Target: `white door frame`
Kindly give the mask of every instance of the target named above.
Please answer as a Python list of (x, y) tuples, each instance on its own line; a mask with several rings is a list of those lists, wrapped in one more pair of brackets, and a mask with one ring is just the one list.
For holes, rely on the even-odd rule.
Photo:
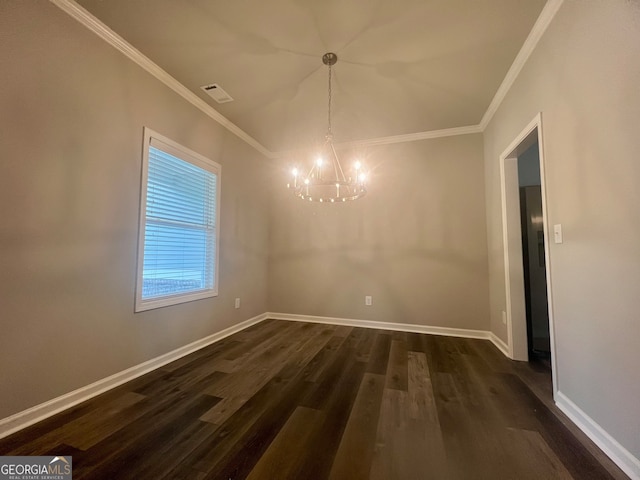
[(500, 164), (504, 260), (505, 276), (505, 288), (509, 357), (515, 360), (528, 360), (525, 299), (521, 236), (519, 187), (518, 180), (517, 157), (538, 139), (539, 155), (541, 186), (543, 221), (543, 231), (545, 246), (545, 259), (552, 373), (553, 395), (555, 400), (557, 388), (555, 335), (551, 281), (550, 243), (548, 219), (543, 136), (542, 125), (542, 116), (539, 112), (534, 119), (527, 125), (500, 156)]

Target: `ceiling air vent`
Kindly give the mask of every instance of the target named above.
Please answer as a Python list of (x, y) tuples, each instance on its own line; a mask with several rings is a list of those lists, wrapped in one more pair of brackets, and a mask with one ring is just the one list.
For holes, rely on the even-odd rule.
[(217, 84), (215, 83), (213, 84), (209, 84), (201, 87), (202, 91), (203, 90), (217, 102), (220, 104), (230, 102), (234, 99)]

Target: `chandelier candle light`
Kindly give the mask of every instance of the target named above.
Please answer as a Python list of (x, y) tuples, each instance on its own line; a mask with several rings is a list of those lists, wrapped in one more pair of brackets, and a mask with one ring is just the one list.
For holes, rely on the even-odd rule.
[(307, 174), (303, 175), (297, 167), (292, 168), (293, 181), (287, 185), (298, 197), (308, 201), (326, 203), (344, 202), (358, 199), (366, 194), (366, 181), (367, 177), (362, 164), (359, 160), (354, 161), (351, 167), (345, 175), (334, 146), (331, 125), (332, 79), (332, 67), (337, 61), (337, 55), (333, 53), (325, 53), (322, 58), (323, 63), (328, 66), (328, 127), (322, 151), (316, 158)]

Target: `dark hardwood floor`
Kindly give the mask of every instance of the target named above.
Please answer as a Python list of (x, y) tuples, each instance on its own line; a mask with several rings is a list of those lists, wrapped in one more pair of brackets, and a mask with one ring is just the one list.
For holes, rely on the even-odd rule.
[(72, 455), (74, 479), (378, 479), (382, 480), (447, 479), (457, 480), (478, 479), (607, 479), (627, 478), (556, 409), (551, 400), (550, 372), (543, 366), (509, 361), (488, 341), (316, 324), (268, 320), (6, 438), (0, 441), (0, 455)]

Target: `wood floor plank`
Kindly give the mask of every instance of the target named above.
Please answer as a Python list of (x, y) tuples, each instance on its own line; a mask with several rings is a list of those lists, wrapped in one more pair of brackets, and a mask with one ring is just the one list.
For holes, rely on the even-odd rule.
[(413, 478), (421, 472), (429, 472), (432, 478), (445, 479), (451, 478), (434, 398), (426, 356), (423, 352), (409, 351), (408, 356), (408, 386), (407, 393), (390, 390), (385, 390), (385, 399), (378, 428), (376, 456), (371, 471), (371, 478)]
[(298, 407), (289, 418), (248, 476), (248, 480), (278, 479), (283, 480), (298, 480), (298, 472), (304, 457), (316, 448), (311, 442), (312, 436), (324, 419), (324, 414), (320, 411), (303, 407)]
[(329, 478), (333, 480), (349, 479), (351, 480), (368, 479), (375, 445), (375, 438), (385, 380), (385, 376), (365, 373), (339, 445), (331, 470)]
[[(252, 463), (242, 460), (249, 471), (261, 454), (268, 446), (269, 438), (274, 437), (296, 407), (297, 400), (305, 395), (311, 384), (303, 380), (303, 371), (296, 364), (288, 364), (234, 414), (218, 427), (215, 433), (198, 447), (185, 461), (185, 466), (205, 473), (224, 469), (225, 465), (234, 470), (233, 459), (245, 454), (252, 442), (256, 444), (257, 453), (253, 452)], [(231, 477), (236, 474), (232, 470)]]
[(391, 335), (383, 332), (378, 332), (378, 335), (376, 336), (367, 367), (367, 373), (386, 375), (391, 343)]
[(141, 415), (145, 411), (138, 409), (129, 409), (147, 397), (131, 392), (127, 392), (122, 398), (123, 402), (117, 404), (111, 404), (109, 408), (104, 408), (103, 413), (100, 417), (93, 415), (87, 415), (69, 423), (60, 429), (60, 440), (69, 445), (82, 450), (87, 450), (96, 444), (119, 430), (130, 423)]
[(102, 407), (102, 413), (99, 417), (90, 411), (28, 443), (22, 445), (11, 451), (7, 452), (8, 455), (41, 455), (55, 444), (65, 444), (81, 450), (86, 450), (111, 434), (119, 430), (133, 420), (145, 413), (145, 407), (138, 404), (147, 397), (131, 392), (124, 392), (118, 397), (104, 403)]
[(178, 392), (158, 402), (144, 415), (121, 429), (117, 435), (111, 435), (91, 448), (83, 459), (83, 463), (77, 466), (74, 463), (74, 478), (107, 479), (119, 478), (125, 475), (133, 474), (137, 471), (135, 465), (141, 463), (142, 459), (156, 451), (166, 442), (173, 438), (182, 427), (198, 420), (199, 416), (219, 400), (205, 395), (195, 395), (188, 392)]
[(377, 429), (376, 446), (369, 478), (375, 480), (424, 478), (424, 473), (430, 470), (426, 458), (427, 453), (424, 433), (413, 425), (409, 417), (409, 405), (408, 392), (402, 390), (389, 388), (384, 390), (380, 418)]
[(409, 404), (409, 417), (413, 419), (429, 419), (431, 423), (437, 423), (437, 413), (425, 354), (416, 352), (408, 352), (408, 382)]
[(427, 357), (432, 379), (434, 377), (433, 372), (445, 373), (455, 373), (457, 369), (456, 359), (453, 350), (449, 344), (449, 337), (426, 335), (421, 338), (424, 344), (422, 351), (427, 355)]
[(280, 322), (276, 326), (280, 325), (279, 331), (278, 335), (259, 336), (254, 339), (236, 348), (236, 353), (229, 352), (225, 355), (225, 359), (231, 361), (233, 366), (232, 371), (236, 371), (240, 370), (246, 365), (254, 366), (259, 365), (262, 359), (266, 358), (283, 348), (285, 343), (290, 344), (296, 338), (301, 338), (301, 334), (306, 324), (299, 322)]
[(163, 478), (167, 480), (204, 480), (206, 476), (206, 473), (195, 470), (191, 468), (187, 468), (183, 466), (178, 466), (171, 471)]
[[(212, 444), (213, 448), (204, 457), (200, 455), (194, 468), (207, 473), (206, 479), (245, 478), (254, 467), (290, 416), (298, 406), (295, 401), (302, 396), (308, 387), (308, 383), (297, 381), (299, 377), (294, 377), (287, 383), (287, 387), (262, 397), (266, 400), (265, 405), (246, 403), (243, 408), (220, 427)], [(252, 409), (261, 413), (253, 423), (242, 422), (242, 433), (236, 433), (237, 417)], [(215, 440), (226, 439), (232, 431), (236, 441), (227, 445), (222, 450)]]
[(291, 352), (291, 356), (296, 362), (299, 367), (307, 366), (312, 359), (328, 344), (335, 335), (335, 327), (331, 326), (322, 325), (312, 331), (307, 332), (307, 340), (298, 343)]
[(179, 389), (188, 390), (211, 375), (214, 371), (226, 370), (220, 365), (229, 362), (221, 357), (218, 352), (210, 355), (205, 355), (197, 357), (191, 362), (186, 362), (180, 367), (168, 372), (157, 381), (145, 384), (135, 391), (147, 396), (162, 396)]
[(425, 462), (429, 465), (428, 470), (434, 478), (448, 479), (452, 476), (449, 468), (434, 394), (427, 361), (425, 353), (412, 351), (408, 355), (408, 415), (410, 423), (410, 428), (419, 431), (414, 435), (417, 439), (418, 447), (422, 452)]
[(434, 391), (442, 437), (447, 456), (447, 461), (451, 479), (462, 480), (466, 478), (481, 478), (482, 471), (478, 469), (478, 465), (482, 464), (484, 460), (484, 453), (478, 451), (472, 447), (482, 441), (477, 436), (477, 432), (473, 425), (469, 414), (464, 405), (462, 396), (458, 391), (452, 374), (441, 372), (430, 372)]
[(408, 385), (408, 359), (406, 341), (392, 339), (389, 357), (389, 362), (387, 367), (386, 382), (386, 388), (390, 388), (400, 390), (407, 391)]
[(558, 421), (556, 417), (542, 401), (530, 393), (530, 389), (518, 378), (511, 375), (508, 379), (512, 388), (512, 392), (522, 399), (527, 398), (530, 414), (536, 419), (538, 432), (544, 440), (563, 463), (569, 472), (576, 478), (588, 480), (605, 479), (612, 478), (610, 473), (598, 461), (594, 455), (590, 453), (586, 447), (578, 441), (565, 425)]
[(346, 366), (354, 361), (355, 346), (358, 342), (361, 335), (355, 330), (348, 336), (343, 338), (337, 350), (331, 352), (331, 354), (325, 355), (323, 350), (320, 353), (322, 360), (326, 360), (326, 363), (318, 368), (314, 365), (321, 373), (313, 377), (315, 380), (309, 392), (305, 398), (301, 400), (300, 405), (319, 410), (323, 410), (328, 402), (332, 398), (331, 394), (335, 389)]
[(324, 346), (319, 353), (314, 356), (304, 369), (304, 380), (317, 383), (325, 374), (325, 369), (332, 365), (335, 353), (346, 343), (350, 335), (343, 335), (344, 331), (339, 334), (334, 334)]
[(222, 358), (225, 353), (235, 347), (242, 348), (243, 342), (240, 342), (231, 337), (228, 337), (186, 356), (180, 358), (168, 364), (161, 367), (160, 370), (166, 372), (172, 372), (187, 365), (202, 361), (208, 361), (214, 358)]
[(519, 479), (526, 480), (538, 480), (542, 478), (550, 480), (572, 480), (572, 476), (557, 456), (551, 449), (538, 432), (520, 429), (504, 429), (504, 440), (503, 444), (509, 449), (511, 458), (515, 464), (514, 471), (516, 471)]
[[(251, 348), (269, 338), (280, 334), (284, 326), (289, 325), (289, 322), (269, 319), (254, 325), (237, 333), (233, 337), (234, 341), (243, 342), (246, 346), (248, 342), (252, 342)], [(226, 358), (232, 359), (236, 358), (244, 353), (243, 349), (241, 348), (225, 354)]]
[(334, 335), (340, 337), (346, 337), (353, 331), (354, 327), (343, 325), (336, 325), (335, 328)]
[(355, 347), (355, 361), (361, 362), (368, 363), (370, 359), (371, 350), (374, 345), (375, 338), (377, 334), (377, 331), (373, 329), (363, 329), (363, 335), (359, 340)]
[(330, 328), (327, 334), (323, 333), (326, 329), (322, 326), (317, 325), (301, 324), (301, 328), (296, 332), (291, 333), (287, 341), (281, 341), (279, 345), (267, 348), (263, 355), (256, 356), (254, 360), (257, 364), (248, 369), (241, 369), (229, 374), (204, 392), (223, 399), (201, 418), (204, 421), (220, 425), (240, 408), (279, 371), (288, 363), (293, 362), (301, 366), (323, 346), (329, 338)]
[(147, 450), (137, 463), (131, 477), (140, 480), (173, 479), (175, 471), (181, 469), (183, 460), (216, 431), (216, 426), (203, 422), (193, 420), (189, 422), (177, 422), (158, 435), (162, 434), (163, 438), (157, 449), (151, 451)]
[(326, 400), (322, 405), (325, 421), (314, 434), (311, 441), (315, 447), (315, 453), (306, 457), (305, 462), (301, 465), (296, 478), (302, 478), (310, 480), (318, 479), (327, 479), (342, 437), (361, 383), (364, 377), (365, 363), (355, 361), (355, 357), (351, 355), (343, 367), (331, 388), (325, 390)]

